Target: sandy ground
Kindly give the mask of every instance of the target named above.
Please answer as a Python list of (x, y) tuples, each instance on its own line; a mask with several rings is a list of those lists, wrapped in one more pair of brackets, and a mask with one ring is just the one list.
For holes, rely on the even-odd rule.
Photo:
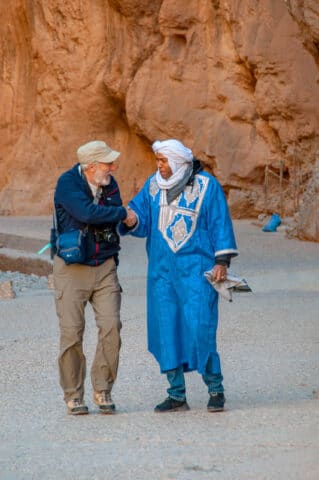
[[(190, 411), (160, 415), (153, 413), (153, 407), (166, 396), (166, 379), (160, 375), (156, 362), (147, 351), (145, 328), (145, 284), (146, 262), (143, 240), (124, 238), (119, 275), (124, 292), (122, 310), (122, 346), (119, 373), (113, 396), (118, 408), (117, 416), (100, 415), (93, 403), (89, 374), (86, 385), (86, 400), (91, 413), (87, 416), (74, 418), (66, 414), (57, 376), (58, 327), (54, 306), (54, 293), (49, 290), (27, 291), (14, 300), (0, 300), (0, 403), (0, 480), (7, 480), (130, 480), (302, 480), (319, 480), (319, 245), (286, 239), (283, 232), (265, 233), (247, 221), (234, 222), (241, 254), (233, 263), (231, 272), (244, 276), (253, 290), (252, 294), (235, 294), (233, 304), (220, 300), (219, 349), (222, 361), (228, 409), (224, 413), (212, 414), (206, 411), (207, 393), (199, 375), (194, 372), (186, 375)], [(46, 239), (49, 219), (6, 219), (1, 217), (0, 231)], [(89, 370), (94, 352), (97, 332), (91, 310), (88, 306), (85, 348)]]

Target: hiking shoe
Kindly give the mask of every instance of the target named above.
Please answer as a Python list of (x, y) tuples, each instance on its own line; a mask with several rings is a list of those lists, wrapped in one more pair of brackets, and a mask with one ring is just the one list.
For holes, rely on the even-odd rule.
[(84, 404), (83, 400), (77, 398), (75, 399), (70, 399), (67, 403), (67, 408), (68, 414), (75, 415), (81, 415), (88, 414), (88, 407)]
[(112, 400), (111, 394), (109, 392), (103, 391), (101, 392), (94, 392), (93, 396), (93, 400), (96, 405), (98, 405), (99, 409), (101, 413), (109, 414), (113, 414), (115, 411), (115, 405)]
[(209, 400), (207, 406), (207, 410), (210, 412), (216, 412), (223, 411), (224, 409), (224, 405), (226, 400), (224, 394), (225, 393), (215, 392), (211, 392), (209, 396)]
[(174, 399), (170, 397), (168, 397), (161, 403), (156, 406), (154, 410), (155, 413), (162, 413), (180, 411), (184, 411), (189, 410), (189, 406), (186, 401), (187, 400), (181, 401), (179, 401)]

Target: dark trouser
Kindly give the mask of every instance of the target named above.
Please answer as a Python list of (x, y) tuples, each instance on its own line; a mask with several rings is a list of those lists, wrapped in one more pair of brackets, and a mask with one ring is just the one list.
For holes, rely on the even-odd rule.
[[(165, 372), (170, 386), (167, 390), (168, 396), (176, 400), (183, 401), (186, 399), (186, 390), (184, 373), (182, 365), (178, 368)], [(212, 373), (212, 357), (210, 356), (207, 363), (205, 373), (201, 376), (204, 382), (208, 388), (208, 393), (217, 392), (223, 392), (224, 390), (222, 383), (223, 377), (221, 373), (216, 374)]]

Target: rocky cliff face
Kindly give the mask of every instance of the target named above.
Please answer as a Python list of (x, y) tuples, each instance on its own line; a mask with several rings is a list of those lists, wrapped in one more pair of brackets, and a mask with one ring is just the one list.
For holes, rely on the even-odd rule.
[(150, 147), (153, 140), (171, 137), (180, 138), (223, 184), (234, 217), (254, 216), (263, 211), (271, 213), (275, 210), (289, 216), (301, 206), (303, 191), (311, 176), (319, 143), (319, 5), (317, 0), (188, 0), (100, 0), (93, 2), (89, 0), (33, 0), (9, 0), (0, 4), (0, 62), (1, 142), (0, 214), (49, 214), (56, 179), (61, 172), (76, 162), (76, 147), (93, 139), (101, 139), (122, 152), (118, 177), (126, 201), (139, 189), (155, 166)]
[(314, 166), (312, 176), (305, 191), (300, 209), (295, 216), (295, 218), (290, 227), (287, 233), (289, 238), (296, 237), (302, 239), (302, 240), (319, 241), (319, 153), (318, 151), (317, 159)]

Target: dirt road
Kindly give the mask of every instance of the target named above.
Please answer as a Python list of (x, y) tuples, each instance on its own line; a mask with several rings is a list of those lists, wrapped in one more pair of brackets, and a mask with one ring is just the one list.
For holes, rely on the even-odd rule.
[[(190, 412), (155, 415), (152, 407), (166, 397), (166, 379), (159, 374), (158, 366), (147, 350), (145, 337), (145, 285), (146, 263), (143, 240), (124, 238), (119, 273), (124, 292), (122, 312), (122, 347), (118, 380), (113, 392), (119, 413), (113, 416), (101, 416), (92, 402), (92, 389), (88, 378), (85, 397), (91, 413), (86, 417), (74, 418), (66, 415), (57, 376), (58, 330), (52, 290), (26, 291), (15, 300), (0, 300), (0, 391), (1, 395), (0, 422), (0, 480), (193, 480), (319, 480), (319, 245), (286, 239), (283, 232), (265, 234), (246, 220), (234, 223), (241, 254), (233, 263), (231, 271), (245, 277), (253, 290), (253, 294), (235, 294), (233, 304), (220, 299), (219, 347), (225, 380), (227, 412), (213, 414), (206, 412), (207, 394), (204, 384), (195, 372), (186, 376)], [(92, 312), (89, 307), (85, 338), (85, 349), (89, 368), (94, 353), (96, 334)]]

